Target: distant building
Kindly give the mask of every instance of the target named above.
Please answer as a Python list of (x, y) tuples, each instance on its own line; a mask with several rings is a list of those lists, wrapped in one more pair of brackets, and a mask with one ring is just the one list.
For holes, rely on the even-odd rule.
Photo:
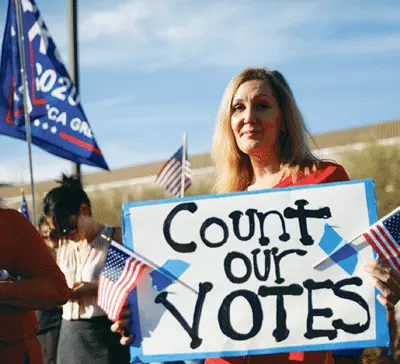
[[(319, 134), (312, 137), (314, 142), (310, 142), (314, 151), (319, 157), (340, 160), (340, 152), (363, 149), (370, 142), (375, 142), (382, 145), (400, 144), (400, 120), (377, 124)], [(105, 171), (89, 174), (83, 176), (83, 181), (86, 191), (106, 190), (129, 186), (155, 184), (155, 177), (165, 161), (165, 160), (152, 163), (138, 165), (114, 170), (110, 172)], [(192, 173), (195, 184), (196, 178), (206, 178), (215, 170), (209, 153), (196, 155), (190, 155), (190, 160), (192, 167)], [(30, 191), (30, 185), (24, 186), (0, 186), (0, 194), (8, 203), (12, 204), (20, 200), (20, 188), (23, 187), (26, 192)], [(48, 190), (56, 186), (54, 181), (36, 183), (36, 194), (38, 199), (42, 199)]]

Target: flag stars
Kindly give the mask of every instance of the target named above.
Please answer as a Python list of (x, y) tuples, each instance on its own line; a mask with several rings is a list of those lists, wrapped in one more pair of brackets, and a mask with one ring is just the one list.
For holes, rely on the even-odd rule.
[(48, 123), (47, 122), (41, 123), (42, 122), (38, 119), (34, 120), (33, 124), (35, 127), (39, 127), (41, 126), (43, 130), (51, 130), (49, 131), (53, 134), (56, 134), (57, 132), (57, 127), (55, 126), (50, 127)]
[(394, 215), (383, 221), (383, 224), (396, 242), (400, 245), (400, 212), (399, 212)]
[(114, 247), (110, 246), (104, 269), (102, 273), (103, 276), (114, 282), (118, 281), (125, 267), (126, 261), (129, 257), (128, 255), (122, 252), (117, 251)]

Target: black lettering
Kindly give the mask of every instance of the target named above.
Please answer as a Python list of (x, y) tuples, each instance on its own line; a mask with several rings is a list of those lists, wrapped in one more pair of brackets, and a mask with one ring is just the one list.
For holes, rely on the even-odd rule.
[(191, 253), (195, 251), (197, 247), (196, 243), (193, 241), (189, 243), (178, 243), (172, 238), (170, 230), (172, 221), (175, 217), (180, 211), (186, 210), (193, 213), (197, 210), (197, 204), (193, 202), (189, 202), (187, 203), (183, 203), (178, 205), (171, 210), (164, 222), (163, 227), (163, 231), (164, 237), (166, 241), (176, 252), (183, 253)]
[[(227, 225), (225, 223), (222, 219), (216, 217), (213, 217), (206, 219), (203, 223), (200, 229), (200, 235), (202, 240), (205, 245), (211, 248), (217, 248), (225, 244), (228, 239), (229, 234)], [(206, 238), (205, 234), (208, 227), (212, 225), (213, 224), (215, 224), (221, 227), (223, 232), (223, 237), (221, 241), (217, 243), (213, 242), (211, 242)]]
[(302, 250), (298, 249), (291, 249), (284, 251), (280, 254), (278, 254), (278, 248), (275, 247), (271, 249), (271, 250), (274, 260), (275, 272), (276, 278), (275, 283), (280, 284), (284, 282), (285, 280), (281, 277), (280, 262), (282, 258), (288, 255), (292, 254), (296, 254), (300, 256), (303, 256), (307, 254), (307, 251)]
[[(252, 271), (251, 262), (249, 258), (245, 255), (243, 253), (237, 252), (232, 252), (228, 253), (224, 260), (224, 265), (225, 273), (228, 279), (233, 283), (238, 284), (245, 283), (250, 277)], [(234, 259), (241, 259), (243, 262), (246, 268), (246, 272), (243, 277), (238, 277), (233, 274), (232, 269), (232, 263)]]
[(274, 336), (277, 342), (280, 342), (284, 340), (288, 337), (290, 332), (287, 327), (286, 322), (287, 315), (284, 304), (284, 295), (298, 296), (303, 293), (303, 287), (297, 284), (292, 284), (288, 286), (267, 287), (263, 285), (259, 287), (258, 294), (262, 297), (273, 296), (277, 296), (276, 315), (276, 329), (272, 331)]
[(290, 239), (290, 235), (287, 233), (284, 219), (283, 216), (277, 211), (273, 210), (265, 213), (259, 212), (256, 213), (259, 220), (260, 226), (260, 233), (261, 235), (259, 239), (259, 244), (262, 246), (267, 246), (271, 240), (267, 237), (265, 237), (264, 232), (264, 224), (265, 220), (268, 215), (276, 215), (279, 217), (281, 224), (283, 233), (278, 238), (282, 241), (287, 241)]
[(332, 325), (337, 329), (341, 329), (349, 333), (356, 334), (361, 333), (365, 331), (369, 328), (370, 324), (370, 314), (369, 307), (366, 301), (358, 294), (354, 292), (350, 292), (342, 289), (342, 287), (348, 285), (352, 285), (361, 286), (363, 282), (360, 277), (354, 277), (345, 279), (336, 283), (333, 288), (333, 291), (336, 296), (352, 301), (358, 304), (366, 311), (367, 315), (367, 321), (363, 324), (358, 323), (356, 324), (348, 324), (344, 323), (342, 319), (333, 320)]
[(258, 262), (257, 257), (261, 250), (257, 248), (250, 252), (253, 256), (253, 259), (254, 273), (257, 279), (261, 281), (265, 281), (268, 279), (270, 270), (271, 262), (271, 251), (268, 249), (264, 250), (264, 275), (261, 274), (260, 271)]
[(248, 209), (245, 214), (248, 216), (249, 226), (249, 232), (247, 236), (242, 236), (240, 232), (239, 226), (240, 220), (243, 215), (243, 213), (242, 212), (238, 210), (233, 212), (228, 215), (232, 219), (233, 231), (236, 237), (241, 241), (247, 241), (251, 239), (253, 237), (255, 229), (254, 214), (255, 214), (257, 210), (253, 209)]
[[(218, 319), (221, 330), (225, 335), (233, 340), (242, 341), (252, 338), (257, 335), (260, 330), (262, 326), (263, 318), (263, 313), (259, 299), (255, 293), (247, 290), (238, 290), (229, 294), (223, 301), (220, 307), (218, 314)], [(230, 308), (232, 303), (237, 297), (241, 297), (245, 298), (248, 302), (250, 306), (252, 311), (253, 323), (251, 330), (247, 333), (240, 333), (235, 330), (232, 326), (231, 319), (231, 312)]]
[(207, 293), (212, 290), (213, 286), (211, 282), (205, 282), (203, 283), (199, 283), (199, 293), (196, 302), (193, 318), (192, 327), (189, 326), (189, 325), (182, 315), (177, 309), (171, 302), (167, 300), (168, 292), (163, 292), (157, 295), (155, 299), (155, 303), (158, 304), (160, 303), (164, 305), (166, 309), (170, 311), (170, 312), (188, 334), (192, 340), (190, 346), (193, 350), (197, 348), (202, 344), (202, 340), (199, 336), (199, 325), (203, 306)]
[(308, 234), (307, 223), (307, 218), (327, 219), (331, 217), (331, 212), (329, 207), (325, 207), (315, 210), (306, 210), (304, 207), (308, 205), (308, 201), (302, 199), (295, 201), (295, 205), (299, 206), (297, 210), (289, 207), (284, 210), (284, 216), (289, 219), (294, 218), (298, 218), (299, 222), (299, 226), (301, 235), (300, 242), (304, 245), (311, 245), (314, 243), (314, 239)]
[(337, 337), (337, 330), (325, 330), (319, 329), (317, 330), (313, 329), (313, 325), (314, 317), (318, 316), (327, 317), (332, 317), (333, 313), (330, 308), (318, 309), (314, 309), (312, 301), (312, 291), (319, 289), (333, 289), (333, 283), (330, 279), (323, 282), (315, 282), (310, 279), (303, 282), (304, 287), (308, 290), (308, 306), (307, 327), (307, 331), (304, 335), (307, 339), (311, 339), (319, 337), (327, 337), (331, 340)]

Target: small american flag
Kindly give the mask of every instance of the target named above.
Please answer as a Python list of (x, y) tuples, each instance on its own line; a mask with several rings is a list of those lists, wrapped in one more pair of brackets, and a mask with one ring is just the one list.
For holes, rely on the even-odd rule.
[(368, 231), (364, 232), (363, 235), (367, 241), (378, 254), (382, 261), (391, 265), (396, 269), (400, 271), (400, 207), (399, 207), (393, 211), (371, 226)]
[(139, 260), (136, 257), (132, 252), (120, 244), (112, 241), (109, 247), (105, 264), (99, 276), (98, 293), (97, 303), (108, 315), (113, 320), (117, 320), (120, 314), (129, 293), (134, 289), (147, 266)]
[(19, 211), (21, 213), (30, 221), (30, 217), (28, 209), (28, 207), (24, 192), (25, 191), (21, 190), (21, 195), (22, 195), (20, 208)]
[[(156, 181), (159, 184), (163, 187), (174, 196), (179, 197), (181, 189), (182, 167), (182, 161), (183, 145), (163, 166), (157, 176)], [(191, 176), (191, 165), (187, 157), (187, 153), (186, 153), (184, 173), (185, 173), (185, 179), (184, 181), (185, 185), (184, 189), (186, 190), (192, 183)]]

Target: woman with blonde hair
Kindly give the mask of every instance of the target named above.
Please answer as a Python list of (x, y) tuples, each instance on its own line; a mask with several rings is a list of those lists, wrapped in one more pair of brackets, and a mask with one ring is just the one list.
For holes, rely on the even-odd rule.
[[(261, 68), (249, 68), (240, 73), (229, 83), (222, 100), (214, 136), (212, 153), (216, 168), (217, 175), (215, 189), (217, 193), (243, 191), (264, 188), (281, 187), (290, 185), (289, 180), (303, 182), (300, 178), (304, 178), (319, 170), (318, 166), (327, 167), (335, 174), (336, 180), (347, 180), (348, 176), (342, 167), (336, 164), (323, 162), (313, 155), (308, 145), (308, 141), (310, 137), (289, 85), (281, 73)], [(280, 183), (289, 177), (282, 186)]]
[[(216, 168), (215, 192), (222, 193), (315, 184), (344, 181), (349, 179), (343, 167), (338, 164), (321, 160), (311, 153), (308, 143), (310, 138), (290, 87), (281, 73), (263, 68), (249, 68), (234, 77), (227, 87), (222, 100), (214, 136), (212, 153)], [(224, 358), (210, 358), (205, 360), (205, 364), (286, 364), (300, 362), (304, 364), (325, 363), (342, 363), (351, 364), (360, 362), (360, 350), (337, 353), (334, 358), (331, 351), (277, 354)], [(400, 297), (400, 274), (392, 270), (386, 265), (374, 260), (365, 263), (365, 269), (373, 276), (376, 286), (382, 293), (377, 299), (391, 311)], [(124, 319), (115, 323), (114, 330), (128, 329), (128, 320)]]
[[(247, 68), (231, 80), (225, 91), (221, 104), (214, 137), (212, 153), (216, 168), (216, 177), (215, 192), (221, 193), (336, 182), (350, 180), (343, 167), (338, 164), (318, 159), (311, 151), (308, 144), (310, 137), (289, 85), (281, 73), (263, 68)], [(247, 363), (256, 364), (261, 363), (266, 364), (270, 363), (279, 364), (299, 362), (306, 364), (317, 363), (358, 363), (360, 357), (357, 351), (333, 358), (331, 351), (281, 354), (238, 357), (219, 359), (207, 359), (206, 364), (220, 364), (227, 363), (238, 364)], [(399, 280), (398, 273), (390, 273), (391, 279), (387, 280), (386, 265), (373, 260), (367, 262), (365, 268), (375, 279), (377, 288), (381, 290), (380, 302), (392, 310), (400, 295), (397, 283)]]

